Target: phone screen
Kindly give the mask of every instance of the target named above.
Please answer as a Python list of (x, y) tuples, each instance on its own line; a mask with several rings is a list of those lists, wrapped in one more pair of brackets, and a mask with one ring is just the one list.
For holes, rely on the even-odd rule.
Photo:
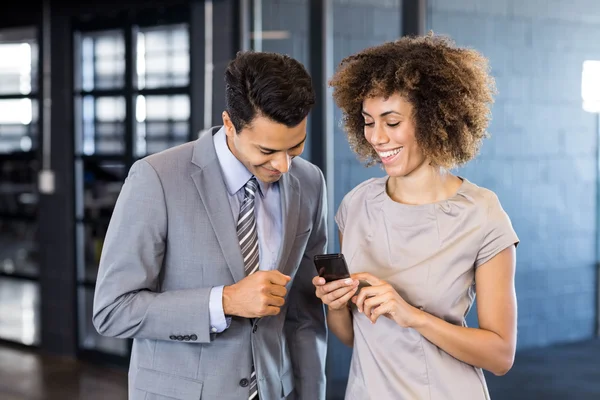
[(343, 254), (335, 253), (337, 254), (328, 254), (318, 255), (314, 257), (314, 262), (319, 276), (324, 278), (327, 283), (335, 280), (349, 278), (350, 276), (348, 268)]

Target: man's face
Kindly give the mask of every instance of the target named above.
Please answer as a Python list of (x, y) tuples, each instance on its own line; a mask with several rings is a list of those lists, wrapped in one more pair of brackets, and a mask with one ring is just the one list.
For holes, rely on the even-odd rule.
[(227, 112), (223, 112), (223, 121), (227, 137), (227, 143), (230, 150), (237, 159), (259, 180), (266, 183), (272, 183), (278, 181), (284, 173), (288, 172), (293, 158), (302, 154), (306, 138), (306, 131), (307, 117), (297, 126), (291, 128), (259, 115), (239, 132), (236, 132)]

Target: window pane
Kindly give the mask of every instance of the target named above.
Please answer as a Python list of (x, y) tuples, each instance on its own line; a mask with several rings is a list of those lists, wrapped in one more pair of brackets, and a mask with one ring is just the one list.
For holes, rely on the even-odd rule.
[(37, 90), (38, 66), (38, 47), (36, 41), (36, 31), (33, 27), (23, 29), (10, 29), (0, 30), (0, 95), (7, 94), (29, 94)]
[(123, 163), (117, 161), (99, 160), (86, 158), (77, 162), (76, 166), (78, 190), (82, 192), (83, 196), (81, 200), (83, 206), (77, 214), (79, 218), (84, 218), (87, 220), (96, 222), (103, 219), (107, 224), (110, 218), (119, 193), (127, 172)]
[[(0, 214), (6, 216), (19, 217), (30, 220), (36, 216), (37, 212), (37, 189), (36, 184), (37, 178), (38, 164), (36, 160), (26, 160), (28, 159), (15, 160), (5, 159), (0, 164)], [(7, 222), (2, 220), (0, 223), (0, 230), (3, 222)]]
[(76, 162), (77, 193), (81, 193), (77, 199), (77, 215), (79, 219), (84, 218), (84, 222), (78, 224), (77, 235), (79, 277), (88, 281), (95, 281), (97, 273), (100, 255), (104, 239), (113, 210), (127, 172), (123, 163), (108, 161), (101, 161), (94, 159), (83, 159)]
[(33, 160), (4, 160), (0, 165), (0, 225), (0, 271), (9, 274), (13, 273), (23, 275), (38, 276), (38, 252), (36, 236), (37, 232), (36, 218), (38, 205), (38, 199), (36, 183), (37, 163)]
[(105, 31), (103, 32), (86, 33), (81, 35), (78, 41), (78, 53), (80, 58), (78, 67), (80, 72), (75, 85), (78, 90), (113, 89), (123, 88), (125, 75), (125, 50), (124, 37), (122, 31)]
[(99, 263), (104, 240), (108, 226), (108, 222), (100, 221), (93, 223), (78, 223), (77, 228), (78, 258), (78, 274), (83, 281), (92, 282), (96, 281), (99, 268)]
[[(369, 47), (398, 39), (402, 36), (402, 5), (400, 0), (333, 0), (333, 41), (334, 69), (338, 66), (343, 58)], [(334, 110), (335, 130), (334, 134), (335, 158), (335, 180), (341, 184), (336, 185), (335, 202), (337, 206), (345, 194), (360, 182), (374, 176), (381, 176), (385, 173), (379, 168), (363, 168), (350, 149), (342, 128), (341, 119), (341, 112), (336, 106)]]
[(98, 334), (92, 323), (92, 319), (93, 301), (94, 293), (93, 289), (80, 288), (79, 293), (80, 314), (79, 318), (80, 346), (85, 349), (96, 350), (120, 356), (127, 356), (129, 352), (129, 341), (126, 339), (117, 339), (108, 337), (104, 337)]
[(189, 71), (190, 67), (189, 52), (189, 37), (187, 24), (181, 24), (140, 29), (137, 38), (137, 84), (139, 89), (150, 88), (184, 86), (189, 83)]
[(189, 98), (187, 95), (158, 96), (140, 96), (137, 97), (136, 106), (136, 138), (135, 143), (137, 156), (141, 157), (147, 154), (155, 153), (188, 141), (190, 109)]
[(15, 274), (36, 277), (39, 273), (39, 256), (36, 238), (37, 230), (37, 224), (26, 220), (11, 219), (3, 218), (0, 224), (0, 272), (7, 274)]
[(0, 99), (0, 154), (31, 151), (37, 149), (38, 111), (38, 102), (35, 100), (25, 98), (21, 99)]
[(125, 146), (125, 99), (122, 97), (101, 97), (85, 96), (81, 100), (76, 111), (79, 122), (77, 132), (76, 148), (79, 153), (87, 155), (100, 154), (123, 154)]
[(40, 345), (40, 302), (39, 283), (3, 277), (0, 280), (0, 338), (28, 345)]
[(252, 30), (250, 35), (252, 49), (259, 51), (266, 51), (286, 54), (300, 61), (308, 68), (309, 57), (308, 48), (308, 31), (309, 27), (308, 18), (308, 0), (280, 1), (263, 1), (255, 2), (252, 12)]
[[(289, 55), (302, 63), (305, 67), (309, 69), (309, 51), (308, 47), (309, 37), (309, 0), (273, 1), (261, 0), (263, 1), (255, 1), (251, 11), (251, 21), (250, 44), (251, 48), (257, 51), (275, 52)], [(309, 130), (302, 158), (311, 160), (310, 149), (313, 136)]]

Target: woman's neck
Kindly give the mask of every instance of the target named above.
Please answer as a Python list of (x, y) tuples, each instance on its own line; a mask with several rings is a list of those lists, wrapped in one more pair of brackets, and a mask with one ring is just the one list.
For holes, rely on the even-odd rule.
[(412, 205), (430, 204), (450, 198), (457, 192), (462, 183), (461, 179), (443, 169), (433, 167), (428, 165), (425, 165), (406, 176), (398, 177), (389, 177), (386, 188), (388, 194), (392, 200), (400, 203)]

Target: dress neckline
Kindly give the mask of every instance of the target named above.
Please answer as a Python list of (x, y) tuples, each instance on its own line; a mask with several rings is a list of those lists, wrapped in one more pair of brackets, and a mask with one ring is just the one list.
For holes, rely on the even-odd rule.
[(387, 176), (382, 179), (383, 182), (382, 187), (382, 194), (384, 197), (386, 202), (393, 204), (396, 207), (400, 207), (408, 209), (426, 209), (445, 204), (458, 198), (458, 197), (462, 197), (462, 194), (465, 188), (469, 183), (467, 179), (461, 176), (456, 176), (462, 181), (456, 192), (448, 198), (429, 203), (419, 204), (411, 204), (401, 203), (396, 201), (391, 198), (387, 192), (387, 182), (390, 176)]

